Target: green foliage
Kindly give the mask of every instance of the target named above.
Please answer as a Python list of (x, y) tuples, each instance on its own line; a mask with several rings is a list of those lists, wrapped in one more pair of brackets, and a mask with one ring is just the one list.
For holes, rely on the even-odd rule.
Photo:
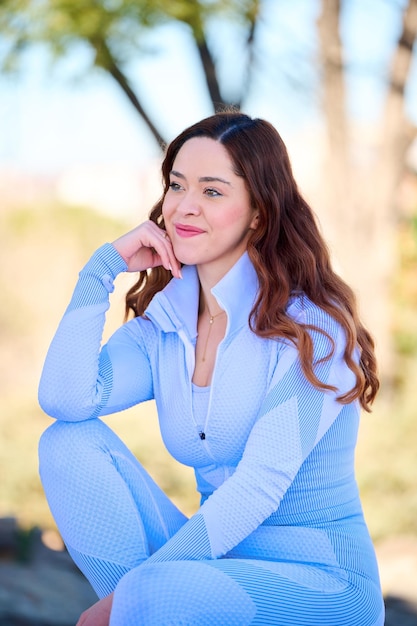
[[(206, 41), (207, 26), (212, 18), (225, 19), (235, 26), (244, 27), (247, 31), (246, 46), (249, 53), (253, 43), (253, 34), (259, 9), (259, 0), (174, 0), (97, 0), (89, 2), (82, 0), (4, 0), (0, 4), (0, 71), (15, 71), (19, 68), (27, 50), (32, 44), (42, 44), (50, 51), (52, 60), (64, 57), (76, 46), (87, 46), (91, 53), (89, 70), (96, 68), (106, 72), (119, 86), (145, 122), (159, 144), (165, 143), (162, 135), (141, 102), (140, 90), (133, 86), (135, 80), (129, 77), (129, 64), (138, 57), (150, 53), (144, 36), (153, 28), (171, 22), (184, 24), (188, 29), (195, 43), (195, 54), (200, 57), (202, 70), (214, 108), (224, 102), (219, 87), (215, 60)], [(253, 54), (241, 54), (243, 67), (252, 63)], [(242, 83), (240, 101), (248, 88), (248, 80)]]
[(198, 42), (202, 40), (207, 22), (214, 17), (223, 17), (248, 25), (256, 19), (259, 0), (246, 0), (242, 2), (235, 0), (214, 0), (208, 1), (184, 0), (111, 0), (88, 2), (82, 0), (4, 0), (0, 5), (0, 33), (9, 44), (7, 52), (3, 58), (3, 69), (16, 69), (19, 65), (22, 51), (32, 43), (46, 43), (57, 57), (65, 55), (74, 43), (86, 43), (95, 51), (94, 64), (105, 69), (109, 69), (109, 55), (119, 64), (123, 64), (145, 51), (142, 42), (144, 33), (156, 26), (172, 21), (182, 22), (188, 26)]

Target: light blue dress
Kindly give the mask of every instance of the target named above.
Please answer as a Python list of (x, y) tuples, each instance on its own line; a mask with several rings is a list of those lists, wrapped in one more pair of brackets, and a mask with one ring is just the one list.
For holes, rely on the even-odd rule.
[[(50, 507), (71, 555), (101, 597), (115, 590), (110, 625), (181, 625), (384, 626), (384, 609), (374, 550), (363, 516), (354, 471), (354, 456), (360, 411), (358, 401), (345, 406), (336, 401), (337, 394), (316, 389), (304, 377), (296, 348), (289, 341), (258, 338), (249, 328), (248, 317), (258, 291), (257, 275), (246, 252), (212, 291), (227, 315), (227, 331), (218, 349), (211, 387), (198, 389), (193, 383), (199, 287), (195, 266), (183, 267), (183, 280), (174, 278), (151, 302), (144, 318), (136, 318), (123, 325), (101, 349), (102, 331), (114, 278), (127, 267), (110, 243), (101, 247), (81, 272), (74, 294), (48, 351), (38, 393), (41, 407), (57, 421), (43, 434), (40, 444), (40, 473)], [(162, 436), (167, 449), (179, 462), (193, 467), (202, 506), (189, 520), (167, 498), (127, 448), (99, 418), (149, 399), (156, 401)], [(341, 395), (355, 383), (343, 359), (345, 335), (336, 321), (301, 294), (292, 298), (287, 310), (296, 321), (320, 328), (335, 341), (332, 358), (322, 361), (332, 348), (328, 337), (313, 330), (315, 372), (320, 380), (337, 387)]]

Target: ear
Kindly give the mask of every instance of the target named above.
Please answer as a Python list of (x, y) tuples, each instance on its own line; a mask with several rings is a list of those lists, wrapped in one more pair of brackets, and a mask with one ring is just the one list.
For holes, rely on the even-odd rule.
[(258, 226), (259, 220), (259, 213), (256, 209), (255, 211), (252, 220), (250, 224), (249, 229), (254, 230), (256, 230)]

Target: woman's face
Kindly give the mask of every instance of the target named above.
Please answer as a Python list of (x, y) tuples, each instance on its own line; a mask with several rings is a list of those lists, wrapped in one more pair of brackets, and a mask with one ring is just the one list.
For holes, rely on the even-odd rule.
[(251, 208), (249, 196), (243, 178), (235, 173), (232, 162), (224, 146), (218, 142), (209, 138), (202, 137), (189, 139), (179, 151), (175, 159), (170, 176), (170, 185), (163, 202), (162, 211), (166, 229), (172, 243), (175, 255), (181, 263), (198, 265), (199, 271), (210, 269), (211, 273), (219, 280), (234, 264), (246, 249), (248, 239), (257, 222), (257, 211)]

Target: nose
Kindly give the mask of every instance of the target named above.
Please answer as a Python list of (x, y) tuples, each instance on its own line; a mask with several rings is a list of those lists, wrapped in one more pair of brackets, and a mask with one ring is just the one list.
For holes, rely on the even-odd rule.
[(196, 196), (197, 195), (190, 191), (183, 196), (178, 204), (177, 209), (181, 214), (186, 215), (195, 215), (200, 213), (200, 205)]

